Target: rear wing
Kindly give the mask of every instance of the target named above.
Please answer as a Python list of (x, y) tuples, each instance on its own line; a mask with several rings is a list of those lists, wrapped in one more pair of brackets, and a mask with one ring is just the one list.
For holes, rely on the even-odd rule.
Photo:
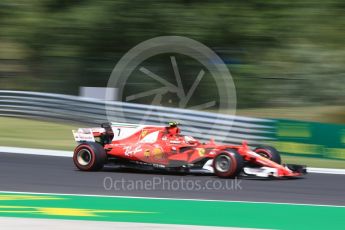
[(100, 136), (100, 134), (104, 132), (105, 130), (102, 128), (80, 128), (77, 130), (72, 130), (73, 135), (76, 142), (95, 142), (95, 137)]
[(111, 123), (102, 123), (102, 127), (96, 128), (80, 128), (77, 130), (72, 130), (73, 135), (76, 142), (96, 142), (95, 137), (99, 137), (103, 134), (110, 130), (112, 134), (112, 141), (117, 141), (129, 138), (130, 137), (138, 136), (138, 140), (147, 134), (148, 130), (155, 130), (159, 131), (165, 128), (164, 126), (154, 126), (138, 124), (118, 123), (113, 122)]

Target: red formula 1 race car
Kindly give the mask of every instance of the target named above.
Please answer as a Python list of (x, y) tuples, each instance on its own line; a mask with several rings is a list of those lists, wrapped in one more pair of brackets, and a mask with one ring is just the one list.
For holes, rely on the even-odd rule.
[(161, 170), (179, 172), (208, 172), (224, 178), (231, 178), (239, 175), (246, 176), (269, 177), (299, 177), (306, 173), (306, 167), (301, 165), (281, 164), (280, 154), (275, 148), (267, 146), (259, 146), (254, 149), (249, 148), (245, 141), (240, 145), (218, 145), (212, 139), (207, 143), (202, 143), (190, 136), (184, 136), (180, 134), (180, 129), (176, 122), (170, 122), (168, 126), (160, 126), (142, 125), (118, 123), (105, 123), (99, 128), (81, 128), (73, 131), (74, 138), (79, 144), (74, 151), (73, 161), (77, 168), (83, 171), (91, 171), (100, 170), (106, 164), (113, 164), (126, 167), (147, 170)]

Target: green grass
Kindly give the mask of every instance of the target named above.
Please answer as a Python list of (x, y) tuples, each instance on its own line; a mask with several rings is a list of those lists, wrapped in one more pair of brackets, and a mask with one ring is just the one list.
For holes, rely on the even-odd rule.
[(77, 126), (69, 125), (53, 122), (39, 121), (35, 120), (12, 118), (0, 117), (0, 146), (24, 147), (29, 148), (42, 148), (46, 149), (67, 150), (73, 150), (75, 144), (72, 133), (72, 129), (78, 128)]
[(282, 162), (284, 163), (299, 164), (306, 165), (309, 167), (331, 168), (334, 168), (345, 169), (345, 160), (341, 160), (323, 159), (319, 158), (303, 157), (298, 156), (282, 155)]
[[(78, 125), (63, 124), (55, 122), (39, 121), (35, 120), (12, 118), (0, 117), (0, 146), (24, 147), (29, 148), (38, 148), (60, 150), (73, 150), (76, 145), (73, 138), (71, 130), (78, 128)], [(294, 156), (290, 156), (282, 155), (283, 162), (289, 163), (302, 164), (312, 167), (344, 168), (345, 168), (345, 160), (337, 160), (313, 158)]]

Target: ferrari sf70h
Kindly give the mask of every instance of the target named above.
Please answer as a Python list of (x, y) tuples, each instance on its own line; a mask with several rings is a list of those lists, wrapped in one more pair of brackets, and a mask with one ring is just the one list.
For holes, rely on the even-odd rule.
[(187, 136), (181, 135), (180, 128), (176, 122), (171, 122), (166, 126), (146, 125), (118, 123), (104, 123), (100, 128), (81, 128), (73, 131), (74, 138), (79, 145), (74, 149), (73, 161), (77, 168), (83, 171), (94, 171), (102, 169), (105, 164), (114, 164), (118, 166), (146, 170), (160, 170), (176, 172), (198, 172), (213, 173), (219, 177), (226, 178), (231, 178), (239, 176), (274, 177), (278, 178), (287, 177), (299, 177), (306, 173), (306, 167), (301, 165), (281, 164), (281, 158), (279, 153), (275, 148), (263, 145), (250, 148), (245, 141), (240, 145), (217, 144), (212, 140), (206, 143), (202, 143), (191, 136)]

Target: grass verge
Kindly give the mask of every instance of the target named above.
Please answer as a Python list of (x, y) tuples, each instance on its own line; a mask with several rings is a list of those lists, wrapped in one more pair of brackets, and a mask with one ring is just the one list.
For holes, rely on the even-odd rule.
[(15, 147), (36, 148), (51, 149), (62, 150), (73, 150), (75, 144), (72, 133), (72, 129), (75, 129), (76, 127), (72, 125), (64, 124), (53, 122), (14, 118), (0, 117), (0, 146), (10, 146)]
[(282, 155), (282, 162), (284, 163), (299, 164), (306, 165), (309, 167), (329, 168), (332, 168), (345, 169), (345, 160), (325, 159), (320, 158), (302, 157), (298, 156)]

